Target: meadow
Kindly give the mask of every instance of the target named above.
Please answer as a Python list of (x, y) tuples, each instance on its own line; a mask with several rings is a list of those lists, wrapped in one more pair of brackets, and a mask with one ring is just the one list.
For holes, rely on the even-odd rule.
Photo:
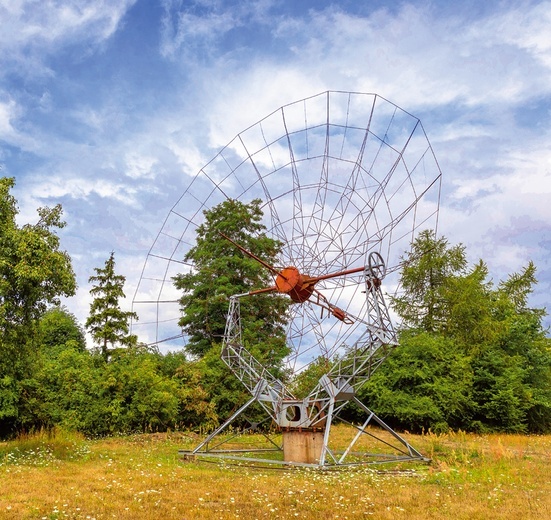
[(438, 435), (404, 435), (409, 442), (431, 459), (431, 463), (418, 463), (405, 466), (378, 465), (343, 471), (259, 468), (200, 461), (182, 461), (177, 450), (192, 448), (200, 437), (184, 433), (138, 435), (90, 440), (75, 434), (58, 431), (53, 434), (40, 433), (0, 444), (0, 519), (181, 519), (355, 519), (371, 517), (382, 519), (528, 519), (551, 518), (551, 436), (490, 434), (480, 435), (457, 433)]

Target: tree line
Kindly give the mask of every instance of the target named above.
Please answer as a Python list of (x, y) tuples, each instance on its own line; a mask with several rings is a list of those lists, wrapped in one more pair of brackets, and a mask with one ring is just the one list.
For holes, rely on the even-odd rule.
[[(119, 300), (124, 297), (125, 277), (117, 273), (114, 252), (90, 277), (92, 301), (84, 329), (59, 300), (76, 294), (76, 282), (71, 259), (61, 248), (57, 233), (64, 225), (61, 206), (39, 209), (36, 224), (17, 225), (17, 202), (11, 193), (15, 180), (2, 177), (0, 191), (0, 439), (38, 429), (60, 427), (94, 436), (188, 428), (210, 430), (249, 398), (241, 384), (222, 363), (219, 354), (229, 296), (268, 284), (269, 276), (259, 263), (235, 250), (219, 233), (226, 234), (271, 264), (284, 245), (266, 236), (260, 199), (246, 203), (230, 200), (206, 211), (204, 223), (197, 230), (197, 241), (183, 260), (194, 263), (194, 271), (176, 276), (173, 283), (181, 292), (181, 326), (189, 339), (184, 350), (164, 354), (129, 332), (129, 321), (138, 317), (120, 308)], [(497, 284), (491, 283), (487, 266), (481, 261), (469, 267), (464, 246), (452, 246), (429, 229), (417, 236), (405, 256), (401, 276), (402, 292), (389, 302), (403, 323), (399, 331), (400, 344), (361, 390), (361, 399), (385, 421), (397, 429), (443, 432), (447, 430), (525, 432), (551, 432), (551, 340), (543, 326), (545, 310), (530, 308), (528, 299), (536, 281), (536, 268), (532, 263)], [(243, 339), (248, 349), (280, 378), (292, 377), (284, 372), (286, 311), (290, 301), (285, 297), (260, 295), (248, 299), (241, 311), (243, 318)], [(320, 357), (295, 384), (299, 386), (332, 363)], [(357, 412), (351, 405), (347, 418), (354, 421)], [(87, 346), (85, 328), (95, 343)]]

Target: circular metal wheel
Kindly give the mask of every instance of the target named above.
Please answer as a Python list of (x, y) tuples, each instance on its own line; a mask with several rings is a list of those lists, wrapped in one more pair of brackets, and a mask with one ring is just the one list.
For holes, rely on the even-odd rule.
[[(173, 286), (172, 277), (192, 269), (183, 260), (188, 250), (195, 244), (196, 229), (204, 220), (203, 211), (231, 198), (246, 203), (259, 197), (263, 202), (264, 221), (268, 235), (284, 243), (278, 267), (293, 267), (312, 277), (366, 266), (378, 279), (387, 274), (384, 287), (388, 294), (398, 290), (396, 267), (418, 232), (424, 229), (436, 229), (440, 194), (441, 172), (420, 120), (377, 94), (330, 91), (283, 106), (240, 133), (197, 173), (184, 179), (188, 187), (169, 213), (148, 255), (133, 301), (133, 309), (141, 319), (133, 325), (133, 332), (143, 341), (180, 349), (187, 341), (178, 325), (180, 310), (177, 302), (181, 295)], [(366, 305), (364, 270), (355, 274), (318, 281), (316, 287), (330, 303), (352, 317), (352, 323), (340, 320), (308, 301), (292, 305), (287, 337), (291, 353), (286, 361), (291, 373), (296, 373), (321, 356), (331, 359), (353, 343), (365, 330)]]
[(371, 276), (376, 279), (381, 280), (385, 277), (386, 273), (386, 266), (384, 261), (381, 255), (378, 251), (374, 251), (369, 254), (368, 259), (368, 271)]

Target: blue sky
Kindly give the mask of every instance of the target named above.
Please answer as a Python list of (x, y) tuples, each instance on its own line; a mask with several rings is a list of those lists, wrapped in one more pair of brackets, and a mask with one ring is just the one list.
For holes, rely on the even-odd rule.
[(61, 233), (62, 243), (73, 259), (79, 286), (78, 295), (65, 303), (84, 322), (90, 304), (88, 277), (115, 251), (118, 271), (127, 277), (126, 294), (132, 296), (148, 251), (166, 215), (195, 173), (238, 133), (282, 105), (328, 90), (372, 92), (385, 97), (421, 119), (443, 172), (440, 231), (452, 244), (463, 242), (472, 262), (484, 258), (495, 282), (534, 260), (540, 280), (532, 304), (551, 308), (551, 6), (549, 1), (390, 1), (260, 0), (256, 1), (84, 0), (0, 0), (0, 164), (2, 175), (16, 177), (21, 223), (36, 221), (36, 207), (62, 203), (68, 225)]

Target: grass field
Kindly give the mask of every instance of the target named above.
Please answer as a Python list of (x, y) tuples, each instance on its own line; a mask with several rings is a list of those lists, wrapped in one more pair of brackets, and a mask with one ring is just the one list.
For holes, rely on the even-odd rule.
[(178, 456), (178, 449), (192, 447), (198, 439), (181, 433), (144, 435), (94, 440), (87, 440), (76, 435), (59, 432), (53, 437), (38, 435), (0, 444), (0, 519), (15, 519), (226, 519), (298, 518), (305, 519), (354, 519), (372, 517), (379, 519), (516, 519), (551, 519), (551, 436), (489, 435), (450, 434), (446, 435), (405, 436), (414, 447), (433, 460), (430, 464), (411, 464), (406, 468), (379, 466), (347, 471), (259, 469), (204, 462), (183, 462)]

